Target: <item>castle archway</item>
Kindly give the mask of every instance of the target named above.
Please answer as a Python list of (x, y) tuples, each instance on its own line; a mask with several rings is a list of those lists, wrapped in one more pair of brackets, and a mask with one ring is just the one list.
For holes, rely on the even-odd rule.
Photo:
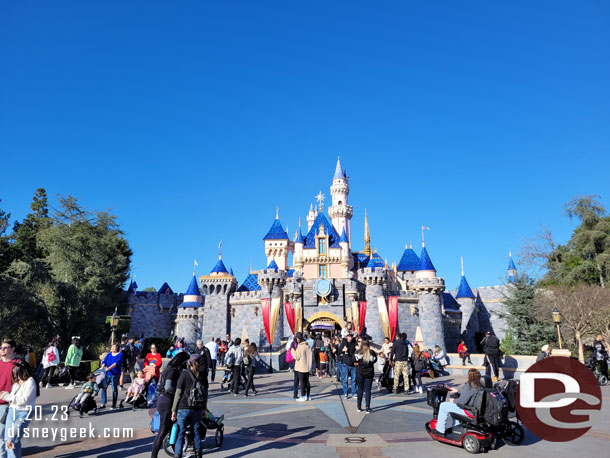
[(330, 312), (317, 312), (304, 319), (303, 325), (303, 329), (307, 329), (309, 331), (327, 331), (340, 330), (345, 327), (344, 321), (334, 314)]

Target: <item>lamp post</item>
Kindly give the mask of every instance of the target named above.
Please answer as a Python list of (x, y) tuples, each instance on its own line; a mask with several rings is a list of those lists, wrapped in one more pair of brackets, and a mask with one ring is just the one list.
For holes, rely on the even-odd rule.
[(560, 329), (561, 319), (561, 315), (558, 309), (554, 308), (552, 312), (553, 320), (557, 328), (557, 331), (559, 348), (562, 349), (562, 342)]
[(115, 341), (115, 335), (119, 322), (119, 316), (117, 312), (117, 308), (115, 306), (115, 310), (111, 317), (110, 321), (111, 329), (111, 345), (114, 345)]

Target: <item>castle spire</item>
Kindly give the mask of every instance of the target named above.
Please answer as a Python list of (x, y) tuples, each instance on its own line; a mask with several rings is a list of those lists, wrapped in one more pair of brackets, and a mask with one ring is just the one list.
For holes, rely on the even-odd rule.
[(372, 253), (370, 242), (370, 236), (367, 211), (365, 208), (365, 217), (364, 238), (364, 244), (365, 242), (364, 252), (366, 255), (370, 257)]
[(340, 159), (339, 155), (338, 157), (336, 167), (333, 179), (342, 179), (346, 176), (345, 175), (341, 166)]
[(463, 258), (462, 256), (460, 257), (461, 261), (461, 275), (464, 276), (464, 267)]
[(512, 257), (512, 253), (509, 249), (509, 256), (508, 275), (508, 279), (510, 283), (515, 283), (517, 279), (517, 270)]

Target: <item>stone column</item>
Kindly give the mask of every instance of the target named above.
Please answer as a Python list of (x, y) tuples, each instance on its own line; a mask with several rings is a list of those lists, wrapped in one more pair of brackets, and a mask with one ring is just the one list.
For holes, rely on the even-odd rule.
[(419, 295), (419, 319), (424, 341), (425, 348), (432, 348), (437, 345), (444, 349), (445, 344), (442, 308), (442, 297), (441, 295), (445, 288), (444, 279), (436, 277), (432, 278), (422, 278), (413, 280), (412, 287), (416, 290)]

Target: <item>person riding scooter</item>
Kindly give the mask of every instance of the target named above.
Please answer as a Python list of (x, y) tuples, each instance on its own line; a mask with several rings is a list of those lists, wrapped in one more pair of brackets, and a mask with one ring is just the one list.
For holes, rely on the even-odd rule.
[[(448, 389), (453, 393), (459, 393), (458, 397), (441, 403), (439, 407), (438, 416), (434, 432), (440, 435), (444, 435), (446, 430), (446, 423), (451, 412), (463, 415), (471, 416), (472, 415), (460, 406), (466, 406), (477, 392), (481, 389), (481, 373), (476, 369), (471, 368), (468, 372), (468, 382), (459, 390), (452, 388)], [(460, 423), (457, 420), (454, 424)]]

